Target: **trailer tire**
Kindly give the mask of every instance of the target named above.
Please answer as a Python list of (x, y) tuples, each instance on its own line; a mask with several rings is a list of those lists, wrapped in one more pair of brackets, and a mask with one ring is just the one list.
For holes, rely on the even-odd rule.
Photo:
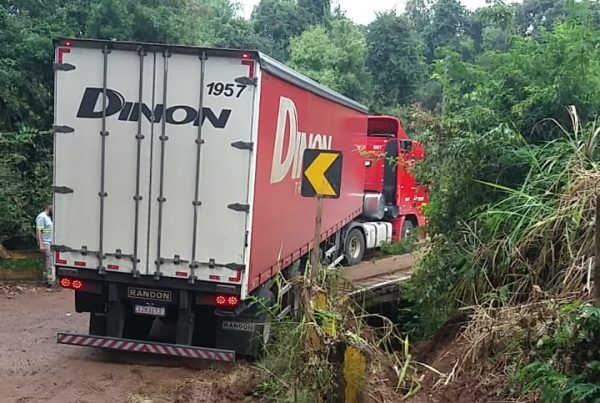
[(408, 219), (405, 219), (404, 224), (403, 222), (401, 238), (402, 239), (406, 238), (409, 234), (415, 227), (415, 226), (412, 220)]
[(344, 254), (346, 261), (349, 266), (355, 265), (362, 261), (365, 251), (365, 239), (363, 233), (357, 228), (353, 228), (348, 234), (344, 246)]

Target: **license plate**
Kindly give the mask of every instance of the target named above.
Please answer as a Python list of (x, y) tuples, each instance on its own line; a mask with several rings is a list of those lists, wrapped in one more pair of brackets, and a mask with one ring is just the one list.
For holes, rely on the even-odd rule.
[(165, 307), (160, 307), (144, 305), (135, 305), (134, 308), (134, 312), (137, 314), (147, 315), (158, 316), (162, 317), (166, 316), (166, 311)]

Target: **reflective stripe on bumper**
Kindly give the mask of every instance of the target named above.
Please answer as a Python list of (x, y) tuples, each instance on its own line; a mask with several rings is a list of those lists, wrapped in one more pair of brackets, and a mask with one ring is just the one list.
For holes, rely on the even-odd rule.
[(235, 362), (235, 352), (231, 350), (224, 350), (190, 346), (124, 339), (102, 336), (97, 336), (62, 333), (57, 333), (57, 343), (110, 349), (126, 351), (143, 352), (165, 355), (229, 362)]

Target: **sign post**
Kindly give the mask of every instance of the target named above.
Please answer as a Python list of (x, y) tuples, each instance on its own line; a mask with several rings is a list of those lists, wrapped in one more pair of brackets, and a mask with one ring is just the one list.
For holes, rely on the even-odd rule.
[(322, 218), (323, 196), (317, 196), (316, 209), (315, 228), (313, 242), (313, 248), (311, 252), (310, 258), (311, 272), (311, 279), (313, 283), (317, 280), (317, 267), (319, 263), (319, 254), (320, 235), (322, 223)]
[[(316, 207), (315, 226), (313, 242), (310, 258), (311, 272), (309, 288), (303, 287), (302, 303), (309, 322), (316, 324), (308, 328), (307, 339), (309, 345), (315, 345), (320, 341), (317, 323), (314, 318), (313, 309), (324, 310), (327, 306), (327, 297), (325, 293), (315, 294), (319, 268), (320, 256), (319, 246), (321, 241), (322, 218), (324, 198), (339, 198), (341, 185), (342, 161), (342, 153), (338, 151), (311, 149), (305, 149), (303, 156), (303, 174), (301, 186), (301, 196), (316, 198)], [(322, 324), (323, 332), (333, 337), (335, 333), (335, 321), (324, 319)]]
[(315, 228), (313, 242), (313, 247), (310, 258), (311, 272), (311, 279), (313, 283), (317, 280), (319, 257), (319, 245), (321, 241), (321, 235), (323, 204), (323, 198), (339, 198), (340, 194), (342, 165), (343, 157), (341, 152), (337, 151), (313, 149), (305, 149), (303, 156), (303, 174), (301, 188), (301, 195), (304, 197), (311, 197), (316, 198), (316, 207)]

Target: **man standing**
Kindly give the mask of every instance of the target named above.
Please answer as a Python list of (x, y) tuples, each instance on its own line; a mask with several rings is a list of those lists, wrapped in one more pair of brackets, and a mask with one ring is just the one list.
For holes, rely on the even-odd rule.
[(45, 282), (47, 286), (51, 287), (55, 286), (56, 278), (53, 262), (51, 248), (53, 233), (53, 227), (52, 216), (53, 206), (49, 205), (36, 217), (36, 238), (38, 243), (39, 249), (42, 254), (44, 265), (43, 269), (44, 271)]

